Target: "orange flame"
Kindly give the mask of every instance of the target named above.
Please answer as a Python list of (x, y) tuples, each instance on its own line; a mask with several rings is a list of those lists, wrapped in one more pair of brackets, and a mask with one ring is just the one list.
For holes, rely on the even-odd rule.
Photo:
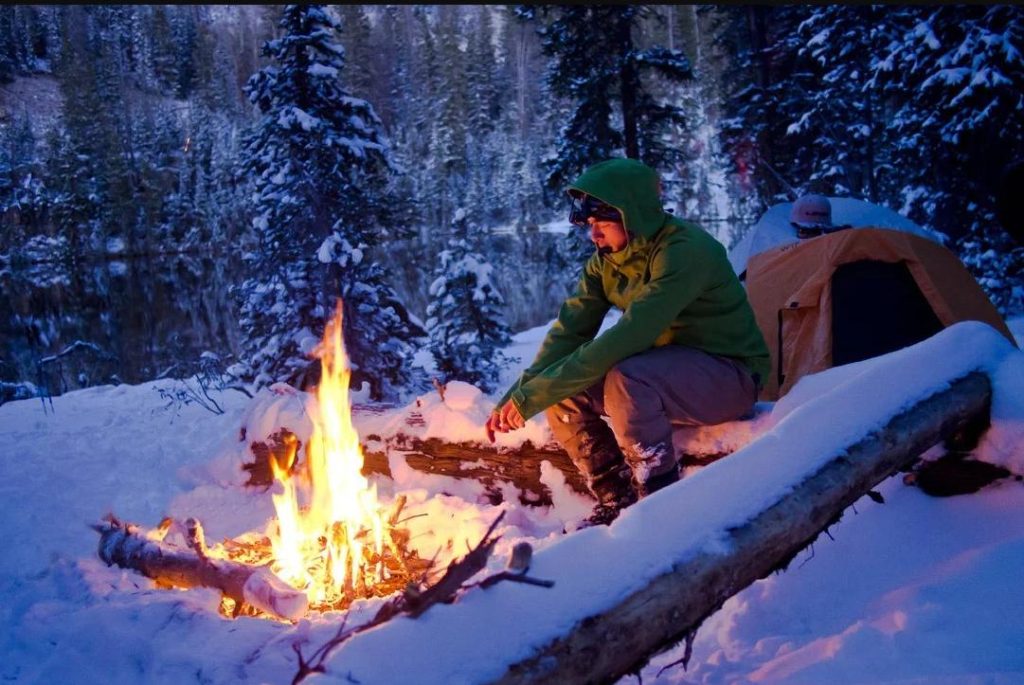
[(383, 579), (383, 565), (372, 561), (382, 559), (386, 518), (378, 501), (376, 490), (361, 473), (364, 460), (357, 433), (352, 423), (349, 390), (350, 371), (342, 337), (342, 306), (339, 300), (334, 318), (327, 325), (321, 349), (321, 381), (317, 393), (319, 420), (315, 420), (308, 449), (309, 507), (300, 507), (297, 487), (287, 472), (274, 459), (270, 461), (280, 492), (272, 496), (277, 515), (276, 530), (270, 530), (270, 536), (275, 562), (272, 569), (286, 582), (306, 592), (311, 604), (332, 604), (345, 597), (352, 597), (354, 590), (371, 586)]

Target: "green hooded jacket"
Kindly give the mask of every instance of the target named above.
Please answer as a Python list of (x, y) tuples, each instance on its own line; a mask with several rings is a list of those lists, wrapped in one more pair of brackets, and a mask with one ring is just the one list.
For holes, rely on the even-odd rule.
[[(498, 403), (501, 408), (510, 398), (525, 420), (543, 410), (596, 384), (618, 361), (660, 345), (674, 344), (689, 346), (736, 360), (764, 379), (770, 367), (768, 350), (743, 288), (729, 262), (723, 245), (700, 227), (672, 216), (661, 208), (658, 177), (653, 169), (633, 159), (612, 159), (591, 166), (570, 186), (619, 209), (630, 240), (622, 251), (601, 256), (596, 252), (588, 259), (576, 290), (563, 304), (534, 361)], [(607, 311), (613, 306), (624, 311), (618, 322), (595, 338)]]

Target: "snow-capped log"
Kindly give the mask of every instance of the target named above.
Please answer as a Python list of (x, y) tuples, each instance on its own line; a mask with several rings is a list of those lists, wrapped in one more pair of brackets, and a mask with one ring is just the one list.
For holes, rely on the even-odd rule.
[[(480, 481), (497, 499), (501, 497), (500, 483), (511, 483), (520, 493), (522, 503), (540, 506), (552, 505), (550, 489), (541, 481), (541, 463), (546, 460), (563, 475), (568, 486), (578, 494), (589, 495), (583, 476), (564, 450), (553, 444), (537, 447), (528, 441), (515, 448), (501, 448), (469, 442), (452, 443), (436, 438), (421, 439), (396, 437), (385, 441), (383, 451), (377, 441), (363, 446), (364, 462), (362, 473), (366, 476), (377, 474), (391, 478), (389, 452), (399, 453), (411, 469), (424, 473)], [(272, 479), (269, 458), (274, 457), (286, 461), (281, 455), (287, 451), (291, 433), (286, 430), (271, 436), (266, 442), (254, 441), (250, 447), (254, 460), (242, 467), (248, 474), (247, 486), (268, 487)], [(682, 466), (706, 465), (726, 455), (713, 454), (709, 455), (682, 455)]]
[[(524, 503), (543, 506), (551, 505), (551, 492), (541, 481), (541, 462), (547, 461), (562, 473), (568, 486), (578, 493), (587, 495), (588, 491), (579, 471), (571, 461), (565, 451), (554, 445), (535, 447), (529, 441), (514, 449), (493, 447), (466, 442), (451, 443), (435, 438), (387, 443), (387, 450), (399, 452), (409, 467), (420, 472), (457, 478), (468, 478), (480, 482), (497, 498), (501, 497), (500, 482), (512, 483), (519, 492)], [(365, 467), (383, 475), (391, 476), (387, 452), (367, 452)]]
[(265, 566), (254, 566), (228, 560), (208, 557), (201, 525), (193, 519), (188, 519), (183, 526), (187, 547), (176, 546), (150, 537), (147, 531), (109, 515), (104, 521), (92, 527), (100, 534), (98, 553), (104, 563), (138, 571), (160, 583), (181, 588), (206, 587), (214, 588), (234, 601), (237, 609), (247, 604), (269, 614), (285, 619), (296, 620), (305, 614), (308, 607), (308, 600), (305, 594), (287, 585)]
[(744, 525), (724, 531), (730, 554), (701, 552), (636, 591), (608, 611), (575, 624), (573, 630), (528, 658), (512, 665), (498, 682), (503, 684), (549, 682), (612, 682), (630, 671), (658, 649), (690, 633), (728, 598), (786, 563), (839, 517), (841, 512), (894, 472), (909, 466), (922, 452), (989, 412), (992, 385), (986, 375), (973, 371), (891, 419), (884, 427), (861, 440), (794, 487), (791, 494), (761, 512)]

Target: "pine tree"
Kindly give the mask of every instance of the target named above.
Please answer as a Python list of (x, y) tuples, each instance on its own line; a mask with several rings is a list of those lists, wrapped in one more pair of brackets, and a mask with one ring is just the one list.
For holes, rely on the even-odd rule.
[(797, 53), (810, 58), (809, 69), (810, 75), (800, 87), (805, 104), (786, 132), (798, 142), (804, 170), (796, 180), (828, 194), (861, 196), (878, 203), (888, 194), (884, 183), (894, 180), (886, 156), (891, 147), (880, 94), (871, 86), (870, 79), (876, 57), (890, 41), (895, 28), (887, 18), (887, 10), (874, 6), (836, 6), (816, 7), (799, 28), (798, 35), (803, 45)]
[[(383, 193), (390, 169), (379, 120), (368, 102), (352, 97), (340, 84), (344, 50), (335, 40), (337, 20), (325, 7), (288, 5), (280, 22), (283, 36), (266, 44), (263, 51), (273, 62), (252, 76), (246, 90), (262, 115), (246, 145), (243, 170), (255, 178), (253, 233), (258, 244), (246, 257), (252, 275), (240, 289), (247, 368), (235, 368), (236, 373), (259, 386), (279, 380), (305, 386), (316, 367), (306, 355), (313, 349), (333, 308), (336, 293), (344, 297), (346, 339), (356, 377), (370, 380), (375, 397), (390, 397), (407, 379), (405, 357), (413, 331), (391, 290), (383, 282), (380, 269), (364, 260), (365, 246), (388, 215)], [(395, 325), (388, 330), (376, 327), (380, 319)]]
[(49, 201), (49, 195), (41, 176), (35, 138), (30, 125), (28, 112), (25, 112), (0, 129), (0, 216), (4, 217), (0, 225), (0, 252), (7, 248), (20, 248), (28, 237), (40, 231), (45, 222)]
[(683, 52), (655, 45), (642, 50), (636, 41), (639, 24), (649, 10), (641, 6), (581, 5), (537, 10), (530, 6), (521, 7), (518, 14), (525, 20), (541, 19), (544, 23), (540, 30), (544, 53), (555, 58), (546, 77), (552, 92), (572, 102), (572, 111), (559, 135), (554, 158), (549, 161), (547, 182), (550, 188), (561, 189), (587, 166), (612, 156), (621, 149), (625, 156), (641, 160), (657, 168), (663, 166), (672, 153), (660, 142), (668, 123), (683, 124), (681, 111), (671, 103), (654, 98), (641, 77), (646, 73), (655, 73), (670, 82), (691, 78), (690, 65)]
[(101, 102), (96, 54), (90, 29), (92, 23), (89, 8), (69, 7), (62, 16), (64, 41), (61, 60), (57, 66), (58, 81), (64, 100), (61, 116), (61, 125), (55, 129), (48, 147), (52, 156), (47, 162), (54, 193), (54, 219), (60, 233), (67, 241), (73, 254), (79, 254), (87, 249), (100, 250), (107, 199), (105, 181), (110, 148), (114, 143), (114, 134), (105, 104)]
[(339, 222), (317, 251), (319, 262), (326, 265), (343, 301), (344, 310), (343, 331), (347, 352), (351, 361), (353, 387), (359, 388), (365, 382), (369, 388), (371, 398), (392, 400), (401, 396), (406, 390), (422, 385), (423, 378), (409, 366), (415, 352), (413, 345), (423, 342), (426, 332), (413, 318), (392, 287), (387, 284), (383, 267), (370, 259), (370, 234), (360, 222), (346, 225)]
[(501, 372), (510, 361), (501, 350), (511, 343), (511, 334), (503, 313), (503, 300), (493, 283), (491, 266), (481, 254), (473, 249), (465, 236), (465, 221), (459, 219), (453, 235), (440, 255), (430, 288), (431, 302), (428, 308), (426, 325), (430, 335), (430, 346), (443, 382), (458, 380), (476, 385), (489, 394), (497, 388)]
[(980, 6), (907, 7), (892, 15), (900, 24), (874, 70), (875, 82), (893, 109), (891, 127), (894, 134), (893, 164), (900, 174), (894, 205), (913, 219), (953, 237), (956, 250), (1000, 309), (1007, 314), (1024, 309), (1024, 251), (1014, 244), (996, 223), (994, 193), (1001, 172), (1010, 162), (1024, 158), (1024, 125), (1019, 114), (1024, 83), (1024, 10), (1020, 6)]
[(810, 10), (800, 6), (735, 6), (723, 7), (715, 25), (719, 46), (731, 57), (722, 77), (727, 87), (722, 99), (721, 137), (723, 150), (735, 175), (738, 194), (750, 198), (744, 209), (756, 214), (775, 202), (795, 199), (794, 162), (797, 153), (786, 132), (792, 121), (793, 107), (801, 104), (800, 90), (791, 82), (800, 45), (797, 35), (800, 23)]

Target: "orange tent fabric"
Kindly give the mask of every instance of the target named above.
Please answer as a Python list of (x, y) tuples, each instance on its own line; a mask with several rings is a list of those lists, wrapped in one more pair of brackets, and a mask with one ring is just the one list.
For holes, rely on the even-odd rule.
[(831, 280), (833, 272), (841, 265), (864, 260), (906, 264), (917, 286), (943, 326), (966, 320), (977, 320), (991, 325), (1013, 342), (1014, 338), (996, 309), (958, 258), (948, 249), (930, 240), (902, 231), (884, 228), (869, 227), (839, 231), (772, 249), (751, 257), (747, 265), (747, 286), (748, 296), (771, 353), (772, 371), (761, 393), (761, 400), (775, 400), (786, 393), (802, 376), (832, 367), (832, 323)]

